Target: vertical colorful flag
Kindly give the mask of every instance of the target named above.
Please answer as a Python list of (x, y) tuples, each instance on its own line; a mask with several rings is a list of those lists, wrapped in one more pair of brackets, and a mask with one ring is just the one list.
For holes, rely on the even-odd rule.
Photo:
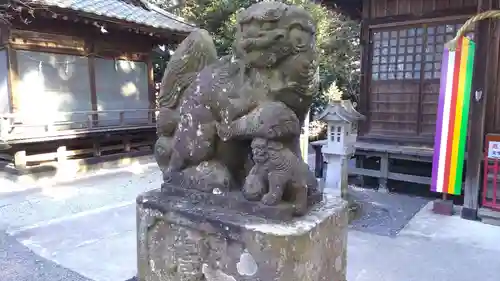
[(461, 194), (464, 158), (466, 145), (469, 109), (470, 102), (475, 48), (475, 43), (467, 37), (461, 37), (458, 41), (456, 49), (453, 51), (446, 48), (444, 51), (441, 68), (440, 92), (438, 106), (433, 161), (431, 191), (457, 195)]

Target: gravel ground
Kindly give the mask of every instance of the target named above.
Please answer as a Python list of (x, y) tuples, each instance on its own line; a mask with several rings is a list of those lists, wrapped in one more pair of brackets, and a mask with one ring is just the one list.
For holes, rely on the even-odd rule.
[(350, 225), (351, 229), (378, 235), (395, 237), (401, 229), (403, 229), (412, 218), (418, 212), (430, 201), (430, 199), (398, 194), (390, 194), (378, 192), (374, 190), (354, 187), (350, 187), (349, 194), (354, 201), (360, 206), (360, 214)]

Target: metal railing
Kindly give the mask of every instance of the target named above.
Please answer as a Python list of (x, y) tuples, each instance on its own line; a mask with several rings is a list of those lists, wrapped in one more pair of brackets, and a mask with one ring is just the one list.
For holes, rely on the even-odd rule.
[(144, 128), (155, 127), (157, 111), (156, 109), (129, 109), (125, 110), (109, 110), (87, 111), (61, 112), (50, 112), (50, 114), (56, 116), (47, 121), (41, 116), (38, 121), (35, 116), (41, 113), (34, 113), (30, 115), (27, 113), (20, 113), (0, 114), (0, 139), (4, 141), (9, 141), (33, 138), (55, 137), (63, 135), (87, 133), (91, 132), (137, 128)]

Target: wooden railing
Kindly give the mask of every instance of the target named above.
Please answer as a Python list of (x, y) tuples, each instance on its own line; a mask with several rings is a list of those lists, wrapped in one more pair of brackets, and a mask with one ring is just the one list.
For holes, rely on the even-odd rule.
[[(36, 120), (36, 116), (41, 114), (34, 112), (32, 116), (27, 113), (22, 113), (6, 114), (0, 115), (0, 139), (9, 142), (29, 139), (46, 138), (55, 138), (59, 136), (77, 135), (91, 132), (112, 131), (135, 128), (148, 128), (155, 127), (156, 114), (156, 110), (150, 109), (134, 109), (132, 110), (111, 110), (89, 111), (61, 112), (50, 113), (58, 117), (55, 120), (47, 121), (42, 121)], [(39, 118), (43, 120), (43, 115)], [(143, 115), (138, 117), (136, 115)]]

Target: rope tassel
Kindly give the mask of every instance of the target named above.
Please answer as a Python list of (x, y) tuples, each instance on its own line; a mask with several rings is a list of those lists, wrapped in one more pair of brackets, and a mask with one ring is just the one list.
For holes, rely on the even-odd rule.
[(463, 25), (457, 32), (456, 36), (451, 40), (445, 44), (445, 47), (452, 51), (456, 50), (457, 45), (460, 37), (464, 36), (467, 32), (473, 31), (472, 29), (475, 23), (483, 20), (490, 19), (500, 19), (500, 10), (491, 10), (476, 15), (467, 20)]

